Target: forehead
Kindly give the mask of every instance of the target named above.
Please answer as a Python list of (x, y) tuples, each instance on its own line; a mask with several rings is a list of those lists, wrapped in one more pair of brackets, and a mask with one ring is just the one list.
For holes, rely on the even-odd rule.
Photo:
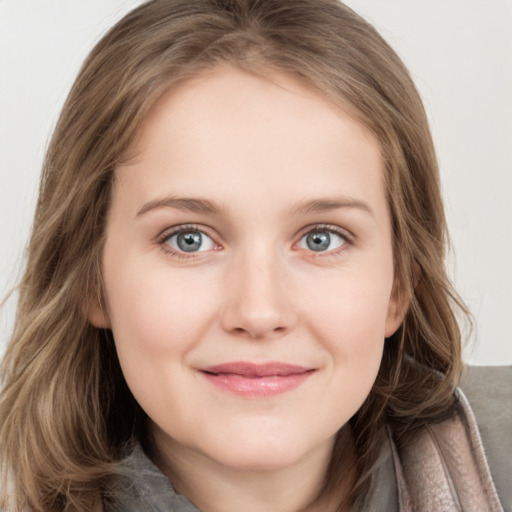
[[(377, 139), (357, 118), (358, 112), (356, 107), (339, 98), (334, 99), (297, 77), (271, 68), (259, 68), (251, 73), (229, 64), (219, 64), (212, 68), (196, 72), (191, 78), (180, 80), (169, 88), (151, 107), (128, 151), (127, 162), (148, 147), (149, 139), (153, 143), (157, 141), (156, 132), (163, 127), (164, 116), (168, 122), (165, 129), (177, 131), (184, 137), (193, 130), (195, 136), (225, 129), (229, 131), (231, 138), (236, 136), (235, 123), (243, 124), (246, 130), (252, 123), (256, 137), (258, 125), (278, 131), (280, 136), (275, 142), (283, 142), (292, 122), (307, 120), (310, 124), (310, 130), (300, 133), (306, 140), (321, 126), (325, 132), (339, 130), (339, 120), (345, 122), (349, 116), (353, 122), (350, 128), (375, 147), (379, 146)], [(299, 134), (298, 129), (293, 135), (296, 141)]]
[(130, 150), (130, 158), (117, 172), (124, 180), (133, 181), (140, 196), (189, 193), (193, 183), (195, 194), (208, 195), (221, 203), (235, 192), (252, 191), (253, 196), (260, 188), (265, 197), (272, 191), (278, 200), (293, 202), (305, 194), (328, 196), (334, 183), (340, 183), (345, 171), (351, 171), (345, 177), (345, 187), (341, 186), (340, 193), (383, 196), (383, 165), (378, 142), (370, 131), (316, 90), (287, 75), (274, 74), (263, 77), (250, 74), (228, 66), (224, 66), (185, 82), (165, 93), (150, 110)]

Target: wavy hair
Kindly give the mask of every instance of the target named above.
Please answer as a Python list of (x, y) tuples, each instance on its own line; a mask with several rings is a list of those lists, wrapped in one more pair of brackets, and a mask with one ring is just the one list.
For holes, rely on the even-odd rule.
[[(2, 366), (3, 387), (0, 399), (0, 447), (4, 498), (10, 510), (102, 512), (111, 480), (126, 443), (144, 436), (144, 415), (126, 387), (110, 331), (94, 328), (87, 319), (87, 305), (102, 299), (101, 255), (113, 176), (151, 106), (170, 88), (223, 62), (266, 77), (276, 72), (293, 75), (339, 105), (370, 129), (379, 141), (385, 165), (385, 181), (393, 233), (395, 271), (400, 283), (400, 293), (411, 302), (401, 328), (385, 342), (382, 364), (370, 395), (350, 422), (353, 428), (359, 473), (352, 492), (353, 499), (368, 485), (370, 468), (377, 455), (384, 423), (390, 425), (397, 439), (423, 425), (445, 419), (454, 408), (454, 392), (461, 370), (461, 337), (454, 310), (466, 311), (446, 276), (444, 258), (448, 241), (435, 153), (423, 104), (404, 64), (372, 26), (337, 0), (152, 0), (131, 11), (102, 38), (86, 60), (70, 92), (55, 129), (45, 158), (25, 273), (19, 286), (19, 299), (15, 327)], [(336, 485), (343, 456), (341, 447), (335, 444), (327, 485)]]

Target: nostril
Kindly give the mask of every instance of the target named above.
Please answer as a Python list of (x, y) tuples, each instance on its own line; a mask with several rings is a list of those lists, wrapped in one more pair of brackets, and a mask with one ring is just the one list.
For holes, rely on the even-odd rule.
[(246, 282), (244, 286), (239, 285), (236, 292), (225, 305), (221, 313), (221, 322), (223, 329), (236, 336), (247, 336), (259, 340), (269, 337), (284, 336), (293, 326), (297, 319), (295, 309), (290, 300), (289, 294), (280, 293), (274, 288), (258, 286)]

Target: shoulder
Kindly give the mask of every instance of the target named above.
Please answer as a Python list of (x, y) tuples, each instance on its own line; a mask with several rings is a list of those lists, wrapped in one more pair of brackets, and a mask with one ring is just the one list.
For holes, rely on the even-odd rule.
[(461, 382), (461, 387), (468, 400), (475, 416), (492, 477), (505, 511), (512, 511), (512, 366), (472, 366), (467, 368)]

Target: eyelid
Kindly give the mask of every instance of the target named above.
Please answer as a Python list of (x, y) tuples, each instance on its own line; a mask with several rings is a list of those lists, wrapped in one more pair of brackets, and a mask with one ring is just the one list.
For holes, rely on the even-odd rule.
[[(166, 252), (182, 258), (192, 258), (205, 255), (203, 253), (210, 252), (210, 250), (187, 253), (183, 251), (178, 251), (165, 243), (172, 237), (182, 232), (197, 232), (206, 236), (212, 240), (215, 246), (213, 250), (217, 250), (223, 247), (217, 241), (217, 237), (211, 233), (212, 230), (206, 226), (195, 224), (179, 224), (165, 229), (158, 234), (155, 240), (158, 245)], [(335, 234), (343, 239), (346, 243), (340, 247), (335, 249), (324, 251), (315, 252), (310, 250), (300, 249), (311, 254), (314, 257), (326, 257), (335, 255), (346, 250), (346, 246), (350, 246), (354, 244), (356, 239), (355, 235), (348, 230), (336, 225), (324, 223), (314, 224), (303, 227), (297, 234), (298, 240), (294, 244), (294, 249), (302, 238), (308, 234), (315, 231), (327, 231)]]
[(211, 250), (201, 251), (197, 251), (188, 253), (178, 250), (165, 243), (174, 236), (184, 232), (194, 232), (199, 233), (211, 239), (214, 245), (213, 250), (218, 250), (222, 246), (216, 241), (216, 237), (210, 233), (211, 230), (205, 226), (193, 224), (181, 224), (167, 228), (160, 232), (155, 239), (157, 244), (166, 252), (182, 258), (193, 258), (203, 254)]
[(356, 237), (349, 231), (336, 225), (323, 223), (319, 224), (315, 224), (309, 225), (301, 229), (297, 235), (298, 239), (294, 246), (296, 247), (303, 238), (310, 233), (317, 231), (319, 232), (324, 231), (330, 232), (342, 238), (346, 242), (340, 247), (335, 249), (324, 251), (320, 251), (316, 252), (311, 250), (299, 249), (309, 253), (312, 253), (315, 258), (324, 256), (326, 257), (335, 255), (346, 250), (346, 246), (350, 246), (354, 244)]
[(338, 235), (347, 240), (347, 242), (351, 243), (355, 242), (356, 237), (352, 232), (347, 229), (334, 224), (322, 223), (318, 223), (316, 224), (312, 224), (300, 229), (296, 236), (300, 238), (309, 233), (316, 231), (327, 231), (332, 232)]

